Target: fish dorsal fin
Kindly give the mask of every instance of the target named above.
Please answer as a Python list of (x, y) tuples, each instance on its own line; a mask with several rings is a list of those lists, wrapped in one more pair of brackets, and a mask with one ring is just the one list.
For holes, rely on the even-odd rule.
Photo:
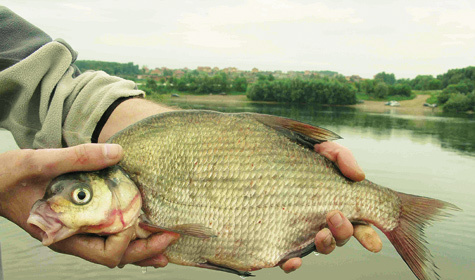
[(199, 238), (206, 238), (217, 237), (214, 231), (210, 228), (204, 226), (200, 224), (183, 224), (171, 227), (170, 228), (152, 224), (148, 221), (142, 220), (139, 224), (140, 227), (148, 231), (153, 233), (158, 232), (172, 232), (177, 233), (181, 235), (187, 235)]
[(281, 132), (291, 139), (302, 144), (309, 144), (313, 147), (315, 145), (327, 141), (331, 141), (341, 139), (343, 138), (331, 131), (323, 128), (300, 122), (292, 119), (270, 115), (262, 114), (248, 113), (248, 115), (260, 122)]

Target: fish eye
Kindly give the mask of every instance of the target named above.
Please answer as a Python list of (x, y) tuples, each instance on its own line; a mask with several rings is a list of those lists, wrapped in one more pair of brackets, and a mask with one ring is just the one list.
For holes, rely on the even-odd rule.
[(88, 188), (82, 187), (78, 187), (74, 189), (71, 194), (72, 200), (75, 204), (79, 205), (83, 205), (88, 203), (91, 199), (92, 198), (92, 194), (90, 190)]

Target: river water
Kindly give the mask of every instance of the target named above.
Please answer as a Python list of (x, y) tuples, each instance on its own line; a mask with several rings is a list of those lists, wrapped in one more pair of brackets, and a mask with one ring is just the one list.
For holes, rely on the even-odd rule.
[[(426, 230), (427, 240), (442, 279), (475, 279), (475, 167), (475, 119), (471, 116), (448, 116), (431, 113), (419, 116), (400, 115), (395, 112), (378, 114), (359, 111), (355, 108), (339, 107), (316, 107), (247, 103), (189, 103), (174, 99), (167, 104), (189, 109), (209, 109), (229, 112), (250, 111), (285, 116), (330, 129), (344, 138), (338, 142), (351, 149), (370, 180), (398, 191), (441, 199), (455, 204), (464, 210), (443, 221), (437, 222)], [(145, 270), (134, 266), (127, 266), (123, 269), (110, 269), (84, 261), (78, 258), (55, 253), (44, 247), (10, 222), (0, 218), (0, 238), (5, 279), (184, 279), (239, 279), (234, 275), (170, 264), (166, 268)], [(261, 270), (255, 273), (259, 279), (354, 279), (377, 280), (416, 279), (382, 233), (383, 249), (378, 255), (365, 251), (354, 239), (328, 256), (311, 254), (304, 258), (303, 267), (288, 276), (278, 268)], [(0, 130), (0, 152), (17, 148), (8, 132)]]

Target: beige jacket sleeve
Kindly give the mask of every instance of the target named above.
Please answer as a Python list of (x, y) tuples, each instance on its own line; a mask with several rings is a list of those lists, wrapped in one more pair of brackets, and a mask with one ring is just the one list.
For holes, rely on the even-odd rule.
[(75, 69), (71, 64), (75, 60), (74, 53), (67, 44), (57, 41), (53, 41), (44, 45), (29, 56), (8, 68), (0, 72), (0, 127), (8, 129), (13, 135), (20, 148), (46, 148), (71, 146), (91, 142), (91, 137), (99, 121), (109, 106), (118, 98), (143, 95), (142, 91), (137, 90), (134, 82), (111, 76), (102, 71), (86, 72), (74, 78)]

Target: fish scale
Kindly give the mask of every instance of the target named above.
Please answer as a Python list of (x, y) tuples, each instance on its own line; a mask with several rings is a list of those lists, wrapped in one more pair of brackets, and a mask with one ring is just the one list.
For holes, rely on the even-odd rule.
[[(143, 189), (145, 212), (152, 223), (168, 228), (178, 224), (204, 224), (217, 233), (215, 238), (202, 239), (183, 235), (178, 242), (167, 249), (165, 253), (171, 262), (192, 265), (207, 263), (243, 271), (274, 266), (280, 263), (285, 256), (310, 244), (318, 230), (325, 225), (325, 213), (335, 209), (341, 210), (351, 219), (378, 218), (367, 213), (371, 208), (360, 207), (356, 212), (353, 205), (356, 198), (365, 206), (366, 182), (356, 184), (342, 177), (330, 161), (309, 149), (289, 140), (289, 137), (246, 114), (227, 115), (213, 112), (186, 111), (172, 114), (149, 120), (147, 125), (136, 126), (118, 134), (111, 141), (122, 145), (125, 157), (120, 164)], [(150, 192), (146, 192), (150, 188), (158, 188), (164, 196), (160, 201)], [(380, 209), (389, 213), (399, 206), (390, 205), (388, 210)], [(380, 192), (372, 195), (391, 195), (391, 193)], [(388, 231), (394, 222), (379, 221), (390, 225)], [(246, 246), (235, 247), (235, 243), (242, 243)], [(160, 163), (156, 166), (150, 165), (149, 161)], [(398, 217), (383, 216), (394, 220)], [(154, 135), (152, 140), (146, 135)], [(144, 154), (149, 155), (144, 162)]]

